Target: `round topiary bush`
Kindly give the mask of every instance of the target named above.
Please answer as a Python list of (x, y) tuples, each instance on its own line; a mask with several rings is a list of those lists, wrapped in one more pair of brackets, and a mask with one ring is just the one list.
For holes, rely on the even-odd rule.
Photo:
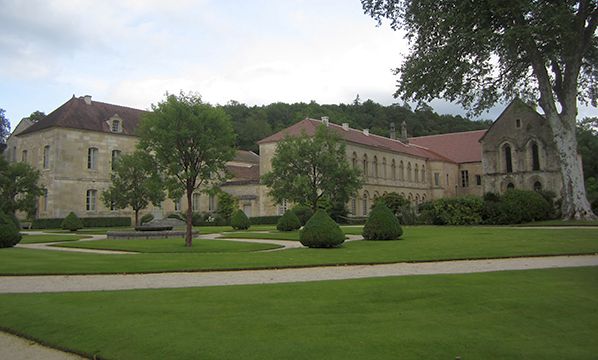
[(311, 217), (313, 215), (313, 211), (310, 207), (303, 205), (297, 205), (291, 210), (299, 219), (302, 227), (303, 226), (304, 226)]
[(300, 219), (296, 216), (294, 212), (288, 209), (284, 214), (278, 221), (276, 226), (279, 231), (291, 231), (299, 229), (301, 225)]
[(0, 248), (12, 247), (19, 243), (22, 238), (16, 225), (11, 217), (1, 212), (0, 213)]
[(78, 218), (74, 212), (70, 212), (67, 216), (62, 222), (61, 225), (62, 229), (69, 230), (73, 232), (77, 231), (79, 229), (83, 228), (83, 224), (81, 220)]
[(393, 214), (391, 210), (382, 202), (378, 202), (369, 214), (368, 219), (363, 229), (362, 236), (367, 240), (394, 240), (399, 239), (403, 232), (403, 231), (397, 218)]
[(151, 221), (154, 219), (154, 216), (150, 213), (143, 215), (140, 220), (140, 225), (142, 225)]
[(233, 212), (233, 213), (231, 217), (231, 225), (234, 229), (239, 230), (245, 230), (249, 229), (250, 225), (250, 221), (246, 215), (242, 210), (238, 209)]
[(338, 225), (324, 210), (320, 209), (312, 216), (300, 232), (300, 241), (302, 245), (312, 248), (325, 248), (336, 247), (342, 244), (345, 240), (345, 236)]

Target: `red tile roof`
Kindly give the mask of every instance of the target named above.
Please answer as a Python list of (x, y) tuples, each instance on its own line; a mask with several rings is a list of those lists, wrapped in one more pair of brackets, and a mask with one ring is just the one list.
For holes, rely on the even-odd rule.
[[(406, 144), (400, 141), (373, 134), (366, 135), (362, 130), (352, 129), (345, 130), (342, 126), (332, 123), (327, 126), (340, 136), (345, 141), (377, 148), (382, 150), (405, 154), (432, 160), (451, 161), (450, 159), (438, 153), (417, 144)], [(282, 141), (287, 136), (298, 136), (304, 133), (310, 136), (315, 135), (317, 127), (324, 123), (319, 120), (307, 118), (258, 142), (260, 144)]]
[(241, 150), (237, 150), (236, 154), (233, 160), (233, 161), (237, 162), (253, 164), (259, 164), (260, 159), (259, 155), (258, 155), (251, 151)]
[(487, 130), (478, 130), (465, 132), (444, 134), (426, 136), (411, 138), (409, 140), (411, 144), (419, 145), (427, 148), (448, 158), (457, 163), (481, 162), (482, 154), (482, 149), (479, 140), (483, 137)]
[(71, 128), (111, 133), (110, 125), (107, 122), (112, 116), (117, 115), (122, 119), (122, 134), (134, 136), (142, 115), (147, 112), (142, 110), (116, 105), (95, 101), (88, 105), (82, 97), (77, 98), (73, 96), (70, 100), (49, 114), (43, 119), (32, 125), (18, 135), (21, 135), (53, 127)]

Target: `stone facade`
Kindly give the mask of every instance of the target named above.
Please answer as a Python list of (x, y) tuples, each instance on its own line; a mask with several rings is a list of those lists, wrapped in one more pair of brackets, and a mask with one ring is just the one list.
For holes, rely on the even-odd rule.
[[(415, 204), (440, 198), (467, 195), (481, 195), (486, 192), (502, 193), (509, 187), (531, 190), (540, 188), (560, 194), (561, 180), (556, 153), (550, 130), (542, 117), (526, 105), (517, 100), (511, 103), (488, 130), (438, 135), (406, 139), (405, 133), (401, 140), (371, 134), (366, 130), (351, 129), (348, 124), (338, 125), (330, 123), (326, 117), (321, 120), (306, 119), (259, 142), (260, 155), (239, 151), (235, 159), (226, 165), (233, 177), (220, 188), (239, 199), (239, 207), (249, 216), (281, 215), (291, 204), (275, 204), (269, 196), (267, 187), (259, 183), (260, 174), (269, 172), (277, 143), (287, 135), (313, 134), (318, 126), (328, 126), (346, 141), (346, 160), (364, 174), (365, 184), (346, 206), (352, 216), (366, 216), (376, 198), (390, 192), (399, 193)], [(133, 152), (138, 141), (134, 133), (144, 111), (93, 101), (88, 96), (79, 98), (74, 97), (38, 123), (23, 120), (8, 139), (6, 156), (9, 161), (25, 161), (41, 171), (41, 184), (46, 190), (45, 195), (40, 197), (37, 216), (43, 218), (65, 217), (71, 210), (81, 217), (106, 216), (133, 216), (132, 210), (115, 210), (105, 206), (101, 200), (101, 193), (110, 186), (110, 176), (114, 159), (120, 155)], [(173, 212), (187, 210), (186, 198), (175, 201), (168, 199), (158, 206), (151, 206), (142, 213), (151, 213), (158, 218)], [(218, 205), (215, 196), (199, 192), (193, 196), (192, 209), (198, 212), (214, 212)]]

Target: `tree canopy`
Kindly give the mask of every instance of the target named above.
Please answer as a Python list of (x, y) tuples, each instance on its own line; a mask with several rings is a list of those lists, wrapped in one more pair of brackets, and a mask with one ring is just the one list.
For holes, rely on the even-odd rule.
[(29, 216), (33, 216), (36, 211), (36, 198), (44, 193), (42, 189), (38, 184), (40, 175), (39, 171), (27, 164), (22, 162), (9, 163), (0, 155), (0, 211), (10, 215), (14, 216), (17, 211), (22, 211), (27, 212)]
[(326, 199), (344, 204), (362, 185), (360, 174), (359, 170), (350, 166), (346, 159), (345, 144), (338, 136), (325, 126), (321, 124), (313, 137), (306, 134), (295, 137), (288, 137), (278, 143), (275, 154), (272, 159), (272, 171), (262, 177), (262, 182), (270, 188), (270, 194), (278, 204), (286, 200), (298, 204), (307, 205), (315, 212), (318, 208), (318, 200)]
[(107, 208), (112, 208), (123, 209), (130, 206), (135, 211), (135, 225), (139, 227), (139, 211), (147, 207), (150, 202), (158, 206), (165, 197), (162, 180), (158, 173), (157, 168), (150, 155), (138, 150), (131, 154), (123, 155), (114, 162), (111, 177), (112, 184), (107, 190), (102, 193), (102, 199)]
[(177, 95), (167, 94), (166, 99), (156, 105), (152, 105), (152, 112), (145, 114), (140, 124), (139, 131), (140, 140), (139, 148), (152, 156), (157, 165), (159, 171), (164, 177), (169, 195), (185, 193), (187, 200), (187, 229), (185, 242), (187, 246), (192, 246), (192, 196), (194, 192), (208, 188), (213, 184), (220, 184), (225, 178), (225, 164), (234, 157), (235, 151), (233, 147), (235, 137), (229, 116), (221, 109), (215, 108), (209, 104), (203, 103), (199, 95), (181, 93)]
[(581, 170), (576, 158), (576, 144), (575, 130), (578, 100), (596, 105), (598, 72), (598, 42), (596, 38), (596, 28), (598, 21), (598, 3), (594, 0), (569, 0), (557, 1), (535, 0), (483, 1), (437, 0), (361, 0), (364, 11), (380, 23), (384, 19), (389, 19), (391, 28), (405, 30), (411, 45), (410, 52), (395, 73), (399, 76), (398, 87), (394, 96), (425, 101), (435, 98), (443, 98), (457, 102), (478, 113), (499, 101), (518, 97), (539, 103), (552, 130), (559, 155), (563, 180), (562, 211), (566, 218), (594, 218), (585, 195)]
[(8, 118), (6, 118), (5, 114), (5, 110), (0, 108), (0, 144), (5, 144), (7, 139), (10, 134), (10, 123)]

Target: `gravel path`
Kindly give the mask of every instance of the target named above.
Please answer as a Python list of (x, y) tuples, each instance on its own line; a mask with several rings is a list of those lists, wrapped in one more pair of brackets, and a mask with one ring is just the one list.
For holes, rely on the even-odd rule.
[(3, 332), (0, 332), (0, 359), (13, 360), (79, 360), (83, 358), (76, 355), (49, 348), (32, 341)]
[(582, 255), (580, 256), (564, 256), (452, 261), (417, 263), (399, 263), (393, 264), (298, 268), (292, 269), (230, 271), (179, 273), (132, 274), (128, 275), (70, 275), (48, 276), (0, 276), (0, 294), (13, 293), (73, 292), (88, 291), (197, 287), (231, 285), (297, 282), (350, 279), (376, 277), (442, 274), (455, 274), (498, 271), (589, 266), (598, 266), (598, 255)]

